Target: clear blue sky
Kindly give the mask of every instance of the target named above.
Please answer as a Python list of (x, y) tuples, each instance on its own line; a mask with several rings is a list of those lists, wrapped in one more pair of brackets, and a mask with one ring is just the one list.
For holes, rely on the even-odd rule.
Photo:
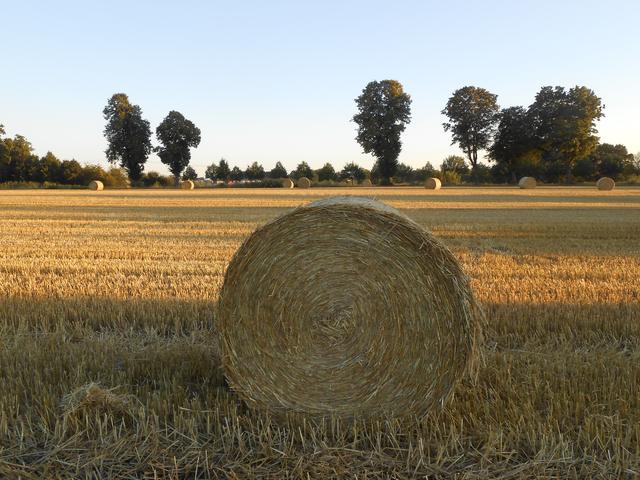
[[(51, 150), (61, 158), (105, 165), (102, 110), (111, 94), (125, 91), (133, 102), (140, 105), (153, 130), (171, 109), (178, 110), (202, 129), (202, 144), (193, 154), (192, 164), (201, 175), (206, 165), (223, 157), (242, 168), (256, 160), (269, 169), (280, 159), (289, 170), (304, 159), (315, 168), (330, 160), (337, 168), (352, 160), (370, 169), (373, 162), (355, 143), (354, 99), (370, 80), (398, 79), (413, 98), (412, 121), (404, 135), (400, 160), (417, 168), (429, 161), (437, 166), (446, 155), (459, 152), (441, 126), (444, 118), (439, 114), (452, 91), (467, 84), (484, 87), (498, 95), (500, 106), (529, 105), (542, 85), (588, 85), (604, 100), (606, 117), (598, 124), (602, 142), (625, 144), (631, 152), (640, 151), (640, 0), (432, 1), (200, 1), (0, 1), (0, 119), (9, 134), (25, 134), (39, 155)], [(147, 163), (147, 170), (166, 171), (155, 155)]]

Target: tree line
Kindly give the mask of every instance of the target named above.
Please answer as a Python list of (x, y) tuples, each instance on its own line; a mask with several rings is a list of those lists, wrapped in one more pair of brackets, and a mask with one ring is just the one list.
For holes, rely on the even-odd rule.
[[(315, 170), (304, 161), (288, 173), (280, 161), (269, 171), (256, 161), (242, 169), (231, 165), (224, 159), (209, 165), (204, 173), (205, 178), (213, 181), (234, 182), (306, 177), (316, 182), (360, 182), (367, 177), (377, 184), (418, 183), (430, 177), (437, 177), (449, 184), (470, 183), (514, 183), (521, 176), (532, 176), (547, 182), (593, 180), (606, 175), (617, 180), (633, 179), (640, 175), (640, 155), (630, 155), (625, 146), (600, 143), (595, 124), (604, 116), (602, 100), (586, 87), (542, 87), (531, 105), (500, 108), (496, 95), (483, 88), (467, 86), (454, 91), (441, 113), (448, 118), (442, 127), (452, 135), (452, 145), (457, 145), (465, 156), (448, 156), (436, 170), (430, 162), (417, 170), (397, 161), (402, 148), (401, 135), (411, 120), (411, 98), (397, 80), (371, 81), (355, 100), (357, 112), (351, 120), (357, 124), (357, 140), (364, 153), (371, 153), (376, 160), (370, 171), (352, 162), (337, 172), (330, 162)], [(144, 119), (141, 107), (132, 103), (125, 93), (115, 93), (102, 111), (106, 122), (104, 133), (107, 143), (106, 156), (112, 167), (108, 171), (97, 165), (81, 165), (75, 160), (59, 160), (50, 152), (40, 158), (34, 155), (31, 145), (22, 135), (4, 139), (5, 132), (0, 124), (0, 182), (30, 182), (72, 185), (99, 179), (108, 186), (140, 185), (177, 185), (180, 179), (197, 179), (199, 174), (190, 166), (191, 148), (197, 148), (201, 140), (201, 130), (179, 112), (172, 109), (154, 131), (160, 145), (152, 146), (150, 121)], [(168, 177), (155, 172), (143, 172), (150, 152), (155, 152), (173, 175)], [(479, 162), (482, 150), (492, 165)]]

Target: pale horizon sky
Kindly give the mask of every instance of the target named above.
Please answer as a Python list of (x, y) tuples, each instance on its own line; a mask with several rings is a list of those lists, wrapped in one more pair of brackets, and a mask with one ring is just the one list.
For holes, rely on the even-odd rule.
[[(603, 99), (606, 117), (597, 124), (602, 143), (624, 144), (633, 153), (640, 151), (640, 134), (636, 117), (640, 107), (640, 37), (637, 32), (640, 6), (638, 0), (584, 1), (397, 1), (249, 2), (81, 1), (40, 2), (25, 0), (18, 2), (1, 2), (2, 74), (0, 78), (0, 120), (9, 135), (24, 134), (40, 156), (50, 150), (60, 158), (106, 166), (102, 110), (111, 94), (124, 91), (133, 103), (140, 105), (153, 131), (170, 110), (178, 110), (202, 129), (202, 144), (192, 152), (192, 165), (201, 176), (206, 166), (222, 157), (242, 168), (256, 160), (268, 170), (279, 160), (290, 170), (303, 160), (316, 169), (329, 160), (338, 170), (350, 160), (370, 169), (374, 160), (355, 142), (354, 100), (370, 80), (398, 79), (412, 98), (412, 121), (403, 135), (403, 149), (398, 160), (417, 168), (430, 161), (436, 167), (447, 155), (460, 153), (443, 130), (441, 111), (452, 92), (465, 85), (481, 86), (498, 95), (499, 106), (529, 105), (543, 85), (587, 86)], [(151, 155), (145, 170), (168, 171), (155, 155)]]

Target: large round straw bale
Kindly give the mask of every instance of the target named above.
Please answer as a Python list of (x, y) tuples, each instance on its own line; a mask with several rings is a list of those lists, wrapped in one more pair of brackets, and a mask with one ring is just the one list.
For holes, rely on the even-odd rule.
[(286, 178), (282, 180), (282, 184), (283, 188), (294, 188), (294, 183), (290, 178)]
[(302, 188), (310, 188), (311, 186), (311, 181), (306, 177), (302, 177), (297, 180), (297, 187)]
[(185, 180), (180, 183), (181, 189), (190, 190), (194, 189), (195, 187), (195, 185), (193, 181), (191, 180)]
[(320, 200), (296, 209), (259, 228), (243, 243), (229, 264), (221, 291), (217, 316), (223, 365), (229, 384), (250, 406), (273, 413), (300, 412), (313, 417), (337, 416), (342, 417), (390, 415), (420, 415), (444, 400), (475, 357), (477, 339), (480, 334), (480, 315), (467, 277), (451, 252), (430, 233), (391, 207), (370, 199), (355, 197), (337, 197)]
[(531, 189), (536, 188), (537, 183), (535, 178), (531, 177), (522, 177), (519, 182), (518, 184), (519, 188), (524, 189)]
[(615, 186), (615, 182), (612, 178), (606, 177), (602, 177), (597, 181), (596, 185), (598, 189), (599, 190), (608, 191), (613, 190)]
[(441, 179), (432, 177), (433, 178), (428, 178), (425, 182), (425, 188), (427, 189), (436, 190), (440, 189), (442, 185), (440, 180)]
[(371, 187), (372, 185), (372, 183), (370, 179), (369, 178), (366, 178), (361, 182), (361, 186), (366, 187)]
[(91, 190), (100, 191), (104, 189), (104, 183), (98, 180), (94, 180), (89, 183), (88, 188)]

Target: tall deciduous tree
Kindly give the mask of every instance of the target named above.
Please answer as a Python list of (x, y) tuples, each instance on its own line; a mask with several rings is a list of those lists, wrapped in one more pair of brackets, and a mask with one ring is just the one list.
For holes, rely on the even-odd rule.
[(313, 176), (313, 171), (306, 161), (302, 161), (296, 168), (296, 169), (291, 172), (291, 178), (298, 179), (302, 177), (306, 177), (312, 180)]
[(512, 183), (516, 183), (518, 174), (522, 174), (521, 169), (532, 163), (538, 163), (540, 156), (540, 150), (536, 148), (531, 117), (526, 109), (520, 106), (505, 108), (500, 114), (500, 118), (493, 144), (489, 147), (489, 157), (499, 165), (502, 172), (511, 178)]
[(192, 122), (184, 117), (180, 112), (174, 111), (170, 111), (169, 113), (156, 129), (156, 136), (161, 144), (156, 150), (162, 162), (168, 166), (170, 171), (174, 176), (175, 185), (179, 185), (180, 176), (185, 168), (189, 165), (191, 155), (190, 148), (197, 148), (201, 140), (201, 132)]
[(318, 181), (331, 181), (336, 179), (336, 173), (334, 168), (331, 164), (327, 162), (323, 167), (318, 170), (317, 169)]
[[(345, 180), (350, 179), (360, 182), (364, 180), (367, 176), (367, 172), (361, 167), (354, 162), (352, 162), (345, 165), (341, 171), (339, 175), (341, 179)], [(376, 162), (379, 169), (380, 161)]]
[(198, 177), (197, 173), (193, 167), (189, 166), (187, 166), (182, 174), (182, 179), (185, 180), (196, 180)]
[(478, 152), (485, 149), (489, 146), (498, 119), (499, 107), (497, 103), (497, 96), (482, 88), (471, 86), (466, 86), (455, 91), (448, 101), (441, 113), (447, 116), (450, 121), (443, 123), (444, 130), (452, 133), (452, 145), (457, 143), (467, 157), (472, 169), (474, 180), (477, 184)]
[(536, 143), (542, 152), (544, 160), (549, 161), (558, 160), (564, 165), (567, 184), (571, 179), (571, 170), (577, 161), (588, 156), (596, 149), (599, 139), (596, 135), (595, 122), (604, 116), (601, 100), (593, 91), (585, 87), (576, 86), (567, 91), (562, 87), (556, 87), (546, 86), (541, 89), (536, 96), (534, 103), (528, 108), (532, 119)]
[(254, 162), (248, 166), (245, 172), (245, 177), (249, 180), (262, 180), (265, 176), (265, 172), (263, 167), (258, 162)]
[(142, 109), (137, 105), (131, 104), (126, 94), (122, 93), (116, 93), (109, 100), (103, 111), (104, 118), (107, 122), (104, 133), (108, 146), (105, 152), (108, 160), (112, 163), (117, 163), (126, 170), (131, 180), (135, 181), (139, 180), (144, 169), (144, 165), (152, 149), (150, 123), (142, 118)]
[(288, 176), (287, 171), (283, 165), (280, 161), (278, 161), (272, 170), (268, 173), (269, 178), (277, 179), (281, 178), (285, 178)]
[(215, 182), (217, 179), (217, 175), (218, 167), (214, 161), (213, 163), (206, 168), (205, 173), (205, 178)]
[(221, 158), (217, 171), (217, 178), (225, 182), (229, 180), (231, 171), (228, 162), (223, 158)]
[(361, 95), (355, 101), (359, 112), (353, 117), (353, 121), (358, 125), (358, 131), (356, 139), (366, 153), (371, 153), (376, 157), (383, 184), (389, 185), (397, 167), (397, 161), (402, 145), (400, 138), (401, 134), (411, 120), (411, 98), (403, 89), (401, 83), (395, 80), (371, 81), (363, 90)]

